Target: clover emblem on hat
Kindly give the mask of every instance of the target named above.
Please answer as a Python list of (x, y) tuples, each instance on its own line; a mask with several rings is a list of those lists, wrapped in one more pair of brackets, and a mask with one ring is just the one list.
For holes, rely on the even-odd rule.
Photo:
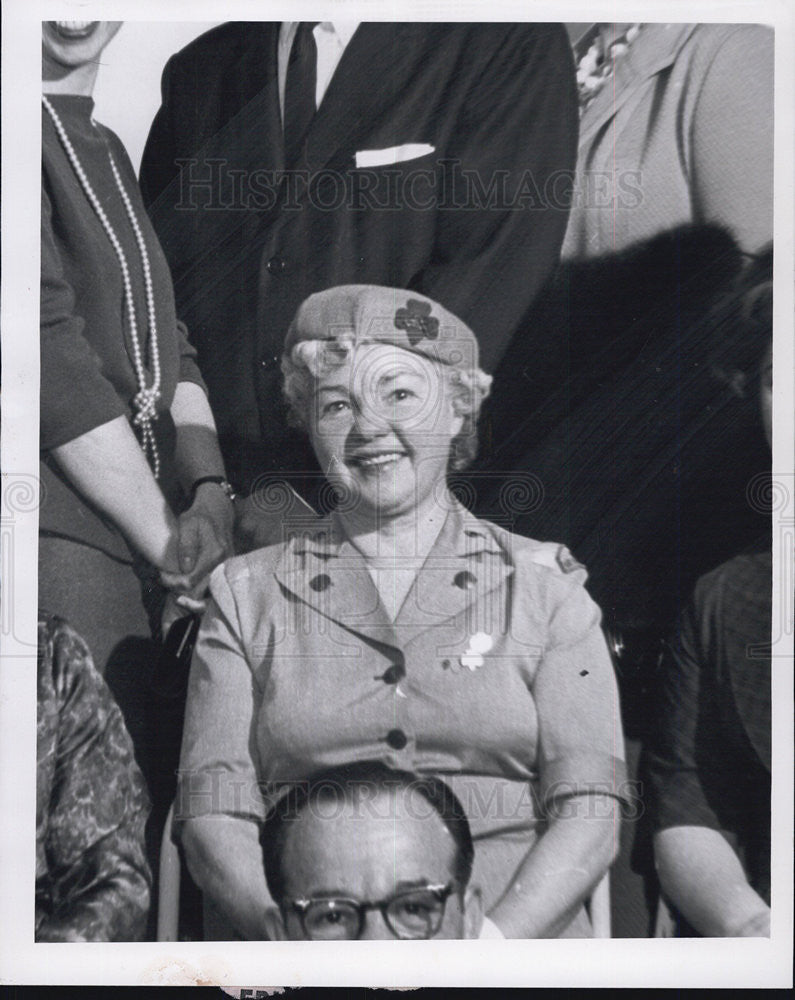
[(431, 315), (431, 303), (413, 299), (409, 299), (405, 307), (399, 308), (395, 315), (394, 324), (396, 328), (405, 330), (410, 344), (413, 348), (421, 340), (425, 338), (432, 340), (438, 338), (439, 328), (439, 321)]

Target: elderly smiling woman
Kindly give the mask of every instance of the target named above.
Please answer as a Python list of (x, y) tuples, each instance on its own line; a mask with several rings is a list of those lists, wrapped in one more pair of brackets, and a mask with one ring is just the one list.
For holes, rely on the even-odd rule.
[(447, 486), (448, 469), (464, 465), (474, 453), (476, 416), (491, 381), (478, 367), (477, 341), (466, 325), (435, 303), (395, 289), (345, 285), (314, 295), (302, 305), (288, 333), (283, 360), (286, 394), (294, 418), (305, 428), (338, 501), (332, 516), (286, 525), (284, 542), (231, 560), (215, 572), (191, 672), (177, 811), (188, 864), (200, 886), (246, 938), (268, 936), (269, 901), (257, 839), (265, 814), (280, 783), (301, 780), (319, 768), (367, 758), (445, 778), (465, 805), (476, 842), (474, 875), (490, 924), (506, 937), (585, 936), (591, 931), (582, 903), (612, 861), (616, 847), (624, 749), (614, 679), (596, 608), (583, 587), (584, 571), (562, 547), (522, 538), (476, 518), (455, 501)]

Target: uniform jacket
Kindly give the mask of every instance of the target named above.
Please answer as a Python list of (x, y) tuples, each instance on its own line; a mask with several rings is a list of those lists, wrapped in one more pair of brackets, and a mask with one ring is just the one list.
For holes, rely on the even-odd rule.
[(622, 796), (623, 744), (612, 666), (600, 628), (600, 614), (583, 587), (584, 569), (560, 546), (519, 538), (454, 507), (394, 622), (386, 616), (362, 556), (339, 534), (334, 518), (291, 531), (288, 541), (226, 562), (212, 577), (212, 600), (199, 635), (191, 673), (182, 756), (178, 817), (223, 813), (260, 821), (280, 783), (304, 778), (317, 769), (356, 760), (379, 758), (396, 767), (439, 774), (451, 783), (466, 807), (477, 843), (478, 875), (489, 903), (497, 898), (534, 840), (550, 800), (587, 792)]
[[(309, 131), (304, 157), (286, 178), (277, 84), (278, 22), (237, 22), (214, 28), (171, 59), (163, 74), (163, 102), (152, 127), (143, 160), (141, 182), (150, 213), (172, 267), (179, 313), (190, 329), (210, 393), (229, 470), (246, 483), (259, 471), (315, 467), (306, 450), (285, 427), (278, 362), (287, 328), (299, 304), (311, 293), (339, 284), (378, 284), (418, 290), (459, 315), (479, 336), (483, 366), (492, 370), (557, 258), (565, 229), (570, 182), (576, 156), (577, 116), (572, 56), (561, 25), (362, 23), (347, 46)], [(394, 150), (409, 144), (433, 149), (403, 162)], [(357, 154), (376, 152), (365, 167)]]

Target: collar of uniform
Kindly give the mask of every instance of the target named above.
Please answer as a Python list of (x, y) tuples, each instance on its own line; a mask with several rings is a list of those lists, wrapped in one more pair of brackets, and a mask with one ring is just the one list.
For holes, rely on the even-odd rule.
[(444, 622), (454, 618), (478, 602), (492, 611), (484, 612), (486, 620), (497, 621), (496, 607), (484, 600), (491, 592), (500, 590), (513, 571), (509, 547), (501, 543), (493, 526), (478, 519), (458, 503), (454, 502), (437, 539), (418, 573), (395, 622), (402, 643), (407, 643), (427, 629), (440, 626)]
[(322, 615), (378, 642), (394, 645), (393, 624), (384, 609), (363, 557), (345, 537), (337, 518), (331, 515), (293, 532), (285, 547), (275, 572), (276, 579), (285, 588)]
[[(465, 557), (486, 553), (501, 555), (506, 551), (493, 526), (480, 520), (454, 499), (441, 530), (429, 554), (435, 556), (445, 554)], [(346, 550), (357, 551), (348, 541), (338, 516), (333, 513), (327, 517), (321, 518), (311, 527), (293, 535), (291, 542), (294, 554), (300, 556), (310, 553), (322, 559), (328, 559), (338, 556)]]
[(505, 554), (505, 547), (501, 542), (493, 526), (476, 518), (471, 512), (456, 502), (447, 519), (443, 531), (450, 530), (450, 537), (455, 540), (455, 548), (459, 556), (471, 556), (483, 553), (502, 556)]
[(330, 558), (337, 555), (345, 541), (345, 537), (336, 515), (320, 517), (315, 521), (292, 532), (288, 541), (288, 550), (297, 556), (312, 554), (322, 558)]
[(386, 614), (364, 559), (359, 552), (345, 537), (338, 519), (333, 515), (319, 520), (304, 530), (295, 532), (286, 545), (275, 575), (280, 584), (323, 615), (378, 642), (396, 646), (394, 628), (399, 627), (401, 645), (419, 633), (463, 611), (478, 598), (500, 587), (513, 570), (509, 549), (501, 544), (493, 527), (477, 519), (458, 503), (453, 502), (437, 539), (427, 556), (395, 621)]

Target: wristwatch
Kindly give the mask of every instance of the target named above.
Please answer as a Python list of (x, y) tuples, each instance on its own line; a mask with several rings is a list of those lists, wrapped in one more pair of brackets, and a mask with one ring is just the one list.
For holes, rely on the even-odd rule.
[(231, 483), (222, 476), (218, 475), (201, 477), (194, 481), (190, 489), (189, 496), (189, 504), (192, 504), (195, 499), (196, 493), (199, 487), (204, 484), (209, 483), (217, 484), (222, 490), (229, 500), (233, 502), (237, 495)]

